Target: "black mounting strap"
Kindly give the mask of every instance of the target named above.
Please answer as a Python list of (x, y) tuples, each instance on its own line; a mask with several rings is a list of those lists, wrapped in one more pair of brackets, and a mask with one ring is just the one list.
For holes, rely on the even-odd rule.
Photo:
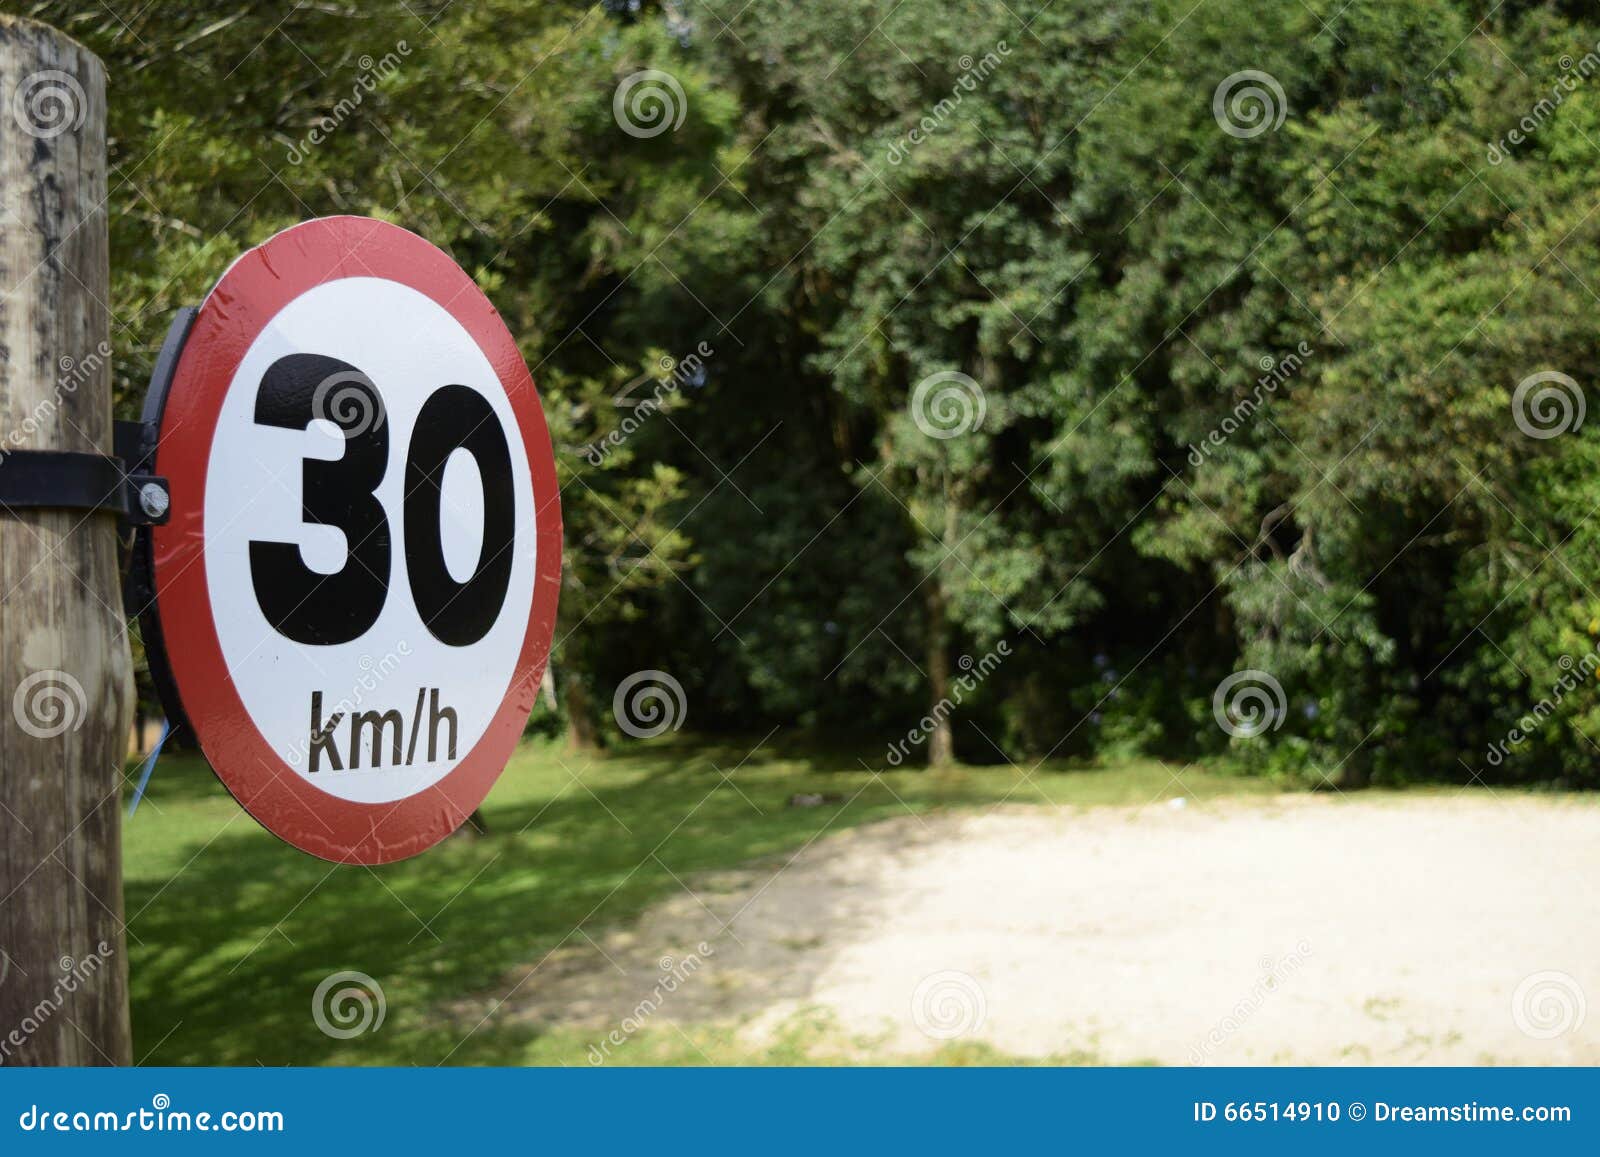
[(159, 429), (155, 423), (142, 421), (115, 421), (114, 426), (114, 450), (125, 471), (125, 500), (129, 509), (124, 521), (130, 526), (165, 525), (170, 515), (170, 492), (167, 479), (153, 473), (153, 464)]
[(166, 479), (147, 473), (144, 446), (147, 427), (137, 422), (116, 422), (115, 428), (116, 457), (87, 452), (52, 450), (12, 450), (0, 457), (0, 507), (11, 510), (34, 509), (59, 509), (114, 513), (127, 526), (164, 524), (169, 516), (170, 496)]

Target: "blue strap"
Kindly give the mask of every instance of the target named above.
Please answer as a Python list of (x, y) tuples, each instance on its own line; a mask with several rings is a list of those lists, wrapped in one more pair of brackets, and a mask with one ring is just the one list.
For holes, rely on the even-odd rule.
[(127, 817), (132, 818), (144, 794), (153, 772), (155, 764), (164, 744), (171, 732), (171, 726), (169, 721), (164, 720), (162, 733), (149, 755), (141, 770), (140, 776), (131, 800)]

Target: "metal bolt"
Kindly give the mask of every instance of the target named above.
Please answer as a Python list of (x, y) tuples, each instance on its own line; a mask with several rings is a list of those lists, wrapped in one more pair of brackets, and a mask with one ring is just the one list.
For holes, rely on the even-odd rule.
[(143, 513), (152, 518), (159, 518), (165, 515), (170, 505), (170, 498), (166, 489), (160, 483), (148, 482), (140, 486), (139, 499)]

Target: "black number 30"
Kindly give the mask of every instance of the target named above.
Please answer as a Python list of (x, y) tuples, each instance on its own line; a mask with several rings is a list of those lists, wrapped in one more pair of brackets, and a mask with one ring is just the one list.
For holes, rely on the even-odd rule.
[[(317, 417), (333, 422), (344, 435), (344, 454), (337, 460), (302, 459), (302, 521), (341, 530), (346, 540), (346, 559), (342, 569), (327, 575), (306, 566), (298, 543), (251, 540), (249, 550), (253, 588), (264, 615), (277, 631), (300, 644), (341, 644), (362, 637), (380, 617), (391, 584), (392, 540), (388, 515), (374, 494), (387, 472), (390, 433), (380, 391), (364, 373), (347, 363), (323, 355), (297, 354), (280, 358), (264, 374), (256, 397), (254, 421), (263, 425), (304, 431)], [(446, 645), (465, 646), (481, 640), (498, 618), (510, 581), (515, 533), (515, 502), (509, 449), (501, 423), (486, 398), (465, 385), (441, 386), (426, 399), (416, 420), (405, 464), (403, 507), (406, 569), (414, 602), (428, 631)], [(484, 522), (480, 554), (472, 576), (456, 583), (445, 563), (442, 540), (442, 485), (446, 463), (458, 448), (473, 456), (482, 482)]]

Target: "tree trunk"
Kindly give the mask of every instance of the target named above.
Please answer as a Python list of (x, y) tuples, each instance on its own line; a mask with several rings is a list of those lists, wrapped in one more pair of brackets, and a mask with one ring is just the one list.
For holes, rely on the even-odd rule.
[(547, 661), (545, 668), (541, 677), (540, 692), (540, 699), (550, 711), (555, 711), (559, 708), (556, 693), (555, 670), (553, 661)]
[(594, 713), (593, 703), (579, 673), (570, 672), (565, 680), (564, 696), (568, 720), (568, 744), (574, 751), (599, 751), (603, 746), (603, 740), (598, 720)]
[[(927, 656), (933, 726), (928, 738), (928, 765), (935, 768), (950, 766), (955, 762), (951, 693), (950, 638), (946, 596), (942, 581), (944, 567), (941, 563), (926, 581), (927, 625), (928, 629)], [(941, 544), (947, 552), (954, 550), (957, 541), (958, 513), (947, 467), (943, 474), (943, 529)]]
[(1371, 771), (1365, 761), (1358, 762), (1353, 758), (1348, 760), (1336, 773), (1331, 783), (1332, 788), (1341, 791), (1353, 791), (1367, 789), (1371, 784)]
[(488, 835), (489, 831), (486, 821), (482, 816), (481, 809), (476, 809), (468, 817), (456, 830), (454, 834), (456, 838), (475, 838)]
[[(109, 513), (27, 508), (0, 512), (0, 876), (0, 1044), (0, 1063), (48, 1065), (129, 1064), (131, 1057), (121, 876), (120, 793), (133, 705), (131, 654), (121, 607), (116, 521)], [(5, 98), (0, 138), (0, 460), (0, 470), (21, 469), (22, 451), (45, 450), (109, 453), (112, 445), (105, 151), (105, 74), (99, 60), (68, 37), (43, 25), (0, 14), (0, 94)]]
[(949, 636), (944, 592), (939, 575), (935, 574), (927, 580), (928, 651), (927, 655), (929, 691), (933, 706), (930, 712), (934, 725), (928, 737), (928, 762), (930, 767), (946, 767), (955, 762), (953, 731), (951, 722)]

